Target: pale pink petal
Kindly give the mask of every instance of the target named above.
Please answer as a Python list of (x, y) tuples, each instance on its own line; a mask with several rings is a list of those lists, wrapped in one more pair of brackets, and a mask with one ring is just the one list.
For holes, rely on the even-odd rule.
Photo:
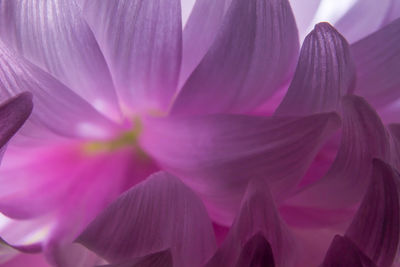
[(324, 177), (304, 190), (287, 202), (294, 206), (301, 206), (331, 209), (349, 207), (359, 201), (363, 195), (369, 183), (372, 166), (371, 162), (374, 157), (378, 157), (386, 160), (389, 159), (390, 154), (388, 134), (379, 117), (373, 109), (363, 98), (356, 96), (345, 96), (342, 102), (342, 110), (343, 128), (341, 144), (335, 160), (328, 172)]
[(80, 9), (74, 0), (43, 0), (39, 1), (33, 0), (5, 0), (0, 2), (0, 38), (29, 60), (56, 77), (99, 110), (105, 114), (114, 117), (119, 116), (119, 108), (112, 80), (104, 58), (90, 28), (82, 17)]
[[(275, 208), (274, 202), (268, 188), (267, 184), (261, 180), (252, 180), (249, 184), (248, 188), (242, 202), (240, 210), (233, 224), (227, 237), (216, 253), (205, 266), (209, 267), (228, 266), (233, 266), (237, 261), (241, 261), (241, 253), (246, 253), (246, 243), (256, 235), (260, 235), (268, 242), (273, 253), (273, 258), (277, 266), (285, 267), (286, 266), (292, 266), (296, 254), (294, 241), (290, 233), (280, 218)], [(263, 251), (268, 253), (268, 249)]]
[(357, 72), (357, 82), (356, 93), (366, 98), (374, 107), (382, 109), (400, 98), (400, 75), (398, 75), (400, 67), (400, 46), (398, 45), (400, 41), (400, 18), (392, 23), (371, 35), (350, 46), (355, 60)]
[(31, 93), (26, 92), (18, 95), (0, 104), (0, 150), (4, 150), (6, 144), (21, 127), (31, 114), (33, 108), (32, 97)]
[(127, 262), (112, 264), (99, 266), (102, 267), (173, 267), (173, 259), (170, 250), (163, 250), (165, 251), (158, 252), (148, 255), (130, 260), (126, 261)]
[(361, 251), (359, 249), (353, 242), (346, 237), (341, 237), (343, 236), (336, 235), (333, 240), (328, 250), (324, 260), (321, 267), (335, 267), (339, 266), (344, 267), (376, 267), (376, 265)]
[[(26, 253), (36, 253), (41, 252), (43, 248), (43, 244), (41, 238), (45, 238), (48, 233), (51, 226), (51, 222), (49, 216), (44, 216), (40, 217), (30, 220), (13, 220), (1, 215), (0, 236), (0, 243), (2, 243), (6, 250), (8, 249), (10, 251), (5, 251), (3, 256), (3, 251), (2, 246), (0, 246), (0, 262), (3, 260), (4, 256), (15, 254), (15, 251), (20, 251)], [(11, 247), (14, 251), (10, 250)]]
[(99, 113), (87, 102), (81, 98), (49, 74), (18, 55), (8, 48), (5, 44), (0, 41), (0, 99), (4, 99), (8, 97), (25, 91), (30, 91), (33, 95), (34, 109), (29, 122), (31, 122), (40, 128), (46, 127), (61, 136), (102, 138), (112, 136), (115, 127), (113, 123), (104, 117)]
[(120, 99), (126, 109), (130, 111), (138, 111), (156, 109), (164, 110), (168, 107), (172, 97), (176, 90), (181, 61), (182, 43), (181, 9), (179, 0), (162, 1), (158, 0), (118, 0), (112, 1), (104, 0), (98, 1), (87, 1), (83, 10), (91, 25), (108, 62), (115, 82)]
[(222, 0), (218, 1), (212, 0), (197, 0), (193, 8), (187, 23), (185, 26), (183, 33), (183, 50), (182, 65), (179, 80), (180, 88), (192, 72), (197, 66), (205, 55), (212, 44), (216, 36), (220, 29), (225, 13), (225, 7), (231, 0)]
[(175, 114), (205, 114), (227, 112), (244, 112), (253, 110), (267, 100), (289, 77), (294, 66), (299, 46), (297, 30), (291, 9), (287, 0), (257, 0), (253, 1), (241, 0), (233, 0), (226, 14), (221, 27), (213, 43), (205, 56), (186, 82), (176, 99), (171, 112)]
[(215, 240), (209, 218), (203, 205), (196, 195), (178, 179), (166, 173), (157, 173), (152, 176), (142, 183), (123, 194), (88, 226), (79, 237), (78, 241), (104, 258), (112, 262), (119, 262), (135, 257), (144, 256), (162, 250), (170, 248), (173, 256), (174, 266), (200, 266), (211, 256), (215, 249)]
[(354, 89), (355, 81), (355, 70), (348, 43), (329, 23), (321, 23), (316, 25), (314, 29), (306, 38), (303, 44), (295, 74), (287, 93), (285, 97), (275, 112), (276, 115), (308, 115), (314, 113), (332, 111), (336, 111), (340, 103), (341, 97), (349, 93)]
[(346, 236), (350, 239), (371, 259), (379, 266), (384, 267), (391, 266), (396, 256), (398, 250), (400, 235), (400, 226), (399, 197), (398, 184), (400, 180), (399, 174), (387, 164), (380, 160), (376, 159), (373, 163), (373, 171), (370, 184), (356, 215), (346, 232)]
[(258, 233), (248, 240), (243, 247), (238, 260), (235, 266), (238, 267), (275, 267), (275, 264), (272, 249), (269, 243), (265, 238), (262, 233)]
[(342, 33), (350, 43), (357, 41), (379, 29), (384, 23), (390, 10), (392, 4), (392, 0), (382, 0), (378, 2), (374, 0), (356, 0), (354, 5), (334, 24), (338, 31)]
[(174, 173), (193, 189), (201, 195), (213, 219), (224, 225), (230, 225), (239, 204), (248, 182), (252, 178), (264, 178), (270, 182), (271, 190), (276, 196), (282, 196), (290, 192), (304, 174), (318, 150), (328, 137), (337, 130), (340, 124), (340, 118), (335, 113), (326, 113), (303, 117), (262, 117), (243, 115), (180, 116), (163, 118), (149, 118), (144, 121), (144, 130), (141, 140), (142, 148), (166, 169)]

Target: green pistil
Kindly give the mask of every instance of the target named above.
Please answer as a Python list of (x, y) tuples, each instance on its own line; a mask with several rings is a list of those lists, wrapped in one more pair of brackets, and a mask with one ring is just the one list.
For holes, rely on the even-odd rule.
[(104, 152), (112, 152), (125, 147), (131, 147), (137, 151), (139, 155), (144, 156), (146, 155), (140, 147), (139, 148), (138, 139), (142, 131), (142, 127), (141, 123), (139, 119), (135, 119), (134, 126), (132, 130), (124, 133), (115, 139), (108, 141), (98, 141), (86, 143), (84, 146), (84, 152), (91, 154), (96, 154)]

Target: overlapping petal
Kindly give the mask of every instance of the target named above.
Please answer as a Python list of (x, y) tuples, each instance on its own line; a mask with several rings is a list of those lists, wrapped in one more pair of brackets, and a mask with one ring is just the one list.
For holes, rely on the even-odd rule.
[[(240, 210), (233, 224), (227, 237), (216, 253), (206, 265), (208, 267), (229, 266), (254, 266), (252, 265), (237, 265), (249, 260), (254, 260), (256, 264), (257, 261), (266, 263), (276, 263), (277, 266), (292, 266), (295, 258), (295, 245), (290, 233), (279, 217), (267, 185), (264, 181), (255, 179), (250, 182), (247, 190), (242, 202)], [(266, 254), (257, 259), (256, 255), (247, 258), (243, 255), (250, 249), (250, 253), (254, 253), (260, 250)]]
[(339, 20), (335, 22), (335, 26), (346, 38), (350, 43), (357, 41), (371, 33), (379, 29), (385, 23), (388, 14), (392, 5), (393, 0), (383, 0), (378, 3), (373, 0), (355, 0), (353, 5)]
[(304, 117), (262, 117), (238, 115), (181, 116), (162, 118), (149, 118), (144, 121), (144, 130), (141, 142), (144, 149), (167, 170), (174, 173), (202, 195), (213, 218), (224, 225), (229, 225), (238, 208), (239, 204), (248, 182), (252, 178), (267, 179), (275, 196), (281, 196), (287, 194), (294, 187), (305, 172), (321, 145), (340, 125), (340, 121), (337, 115), (333, 113), (325, 113)]
[(368, 190), (351, 224), (346, 232), (346, 236), (350, 239), (371, 259), (375, 262), (377, 266), (383, 266), (381, 267), (391, 266), (397, 254), (400, 238), (400, 227), (399, 194), (398, 184), (400, 180), (399, 174), (392, 167), (381, 160), (375, 159), (373, 163), (373, 171), (371, 181), (369, 185)]
[(338, 235), (334, 237), (334, 238), (328, 250), (324, 260), (321, 267), (334, 267), (338, 266), (347, 267), (376, 267), (376, 265), (350, 240), (346, 237), (343, 237)]
[(298, 51), (298, 36), (294, 18), (288, 0), (258, 0), (254, 1), (238, 0), (233, 0), (225, 16), (220, 30), (206, 55), (188, 79), (174, 102), (171, 112), (175, 114), (203, 114), (231, 112), (235, 113), (250, 111), (262, 104), (269, 97), (288, 79), (294, 65)]
[(74, 0), (65, 1), (61, 0), (3, 0), (0, 4), (0, 38), (26, 58), (56, 77), (106, 115), (119, 116), (119, 108), (111, 76), (102, 53), (91, 30), (83, 18), (79, 7)]
[(174, 266), (200, 266), (211, 256), (215, 249), (215, 240), (210, 221), (203, 205), (196, 195), (178, 179), (166, 173), (157, 173), (150, 177), (142, 183), (128, 191), (120, 197), (91, 223), (79, 237), (78, 241), (101, 256), (113, 263), (117, 263), (131, 258), (143, 256), (170, 248), (173, 258)]
[(0, 41), (0, 97), (4, 99), (10, 96), (26, 91), (31, 92), (34, 96), (33, 100), (34, 106), (30, 122), (34, 123), (38, 128), (46, 128), (62, 136), (77, 137), (105, 138), (113, 135), (115, 130), (114, 124), (99, 113), (88, 103), (77, 95), (72, 91), (49, 74), (39, 68), (26, 60), (8, 48), (5, 44)]
[(210, 0), (200, 0), (196, 1), (183, 32), (183, 50), (182, 65), (179, 80), (180, 88), (200, 62), (212, 44), (221, 26), (227, 5), (230, 4), (231, 0), (222, 0), (218, 1)]
[(367, 191), (355, 216), (347, 230), (344, 237), (336, 236), (332, 242), (331, 246), (326, 255), (323, 266), (338, 266), (334, 263), (344, 266), (392, 266), (398, 251), (400, 236), (400, 228), (399, 223), (400, 219), (399, 204), (399, 174), (389, 165), (379, 159), (373, 159), (373, 170), (369, 186)]
[(300, 39), (303, 40), (304, 38), (308, 33), (309, 27), (312, 26), (311, 24), (320, 4), (321, 0), (315, 0), (307, 1), (307, 4), (304, 4), (304, 1), (300, 0), (289, 0), (296, 20), (296, 22), (299, 32)]
[(14, 97), (0, 104), (0, 150), (4, 150), (4, 147), (7, 143), (12, 137), (21, 127), (31, 114), (33, 108), (32, 97), (32, 93), (25, 92)]
[[(400, 48), (398, 44), (400, 40), (400, 18), (369, 36), (352, 45), (351, 48), (355, 60), (357, 72), (357, 84), (356, 93), (366, 98), (374, 107), (382, 109), (400, 98), (400, 78), (398, 74), (400, 67)], [(394, 116), (396, 116), (398, 109), (396, 109)]]
[(355, 70), (348, 43), (332, 26), (327, 23), (321, 23), (316, 25), (314, 29), (306, 38), (302, 46), (298, 63), (295, 74), (287, 93), (275, 113), (277, 115), (307, 115), (320, 112), (337, 111), (342, 96), (343, 96), (353, 91), (355, 84)]
[(169, 250), (165, 250), (160, 252), (155, 253), (145, 256), (126, 261), (122, 263), (112, 264), (101, 266), (104, 267), (173, 267), (173, 260), (171, 252)]
[(139, 111), (153, 109), (164, 110), (168, 107), (177, 85), (181, 61), (182, 43), (181, 9), (179, 0), (164, 1), (160, 0), (121, 0), (115, 1), (101, 0), (99, 1), (86, 1), (84, 11), (110, 66), (120, 99), (128, 111)]
[(378, 157), (389, 161), (390, 154), (388, 134), (379, 117), (373, 109), (363, 98), (356, 96), (345, 96), (342, 101), (343, 129), (341, 143), (337, 154), (335, 160), (326, 175), (320, 180), (311, 186), (305, 189), (288, 202), (295, 206), (300, 206), (304, 205), (308, 207), (339, 208), (348, 207), (358, 202), (364, 194), (369, 183), (372, 167), (371, 162), (373, 158)]

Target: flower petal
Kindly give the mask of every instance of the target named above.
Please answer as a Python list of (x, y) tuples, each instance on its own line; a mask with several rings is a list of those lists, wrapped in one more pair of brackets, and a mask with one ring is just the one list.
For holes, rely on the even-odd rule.
[(18, 95), (0, 104), (0, 148), (2, 151), (7, 143), (23, 124), (27, 120), (31, 113), (33, 108), (32, 97), (31, 93), (26, 92)]
[(356, 0), (354, 5), (334, 24), (337, 29), (343, 34), (350, 43), (357, 41), (366, 36), (379, 29), (384, 23), (391, 8), (392, 0), (382, 0), (378, 3), (373, 0)]
[(343, 125), (342, 140), (335, 160), (331, 167), (323, 178), (299, 193), (299, 194), (288, 201), (291, 205), (298, 206), (331, 208), (339, 208), (348, 207), (358, 202), (365, 193), (365, 191), (368, 186), (372, 167), (371, 162), (374, 157), (378, 157), (383, 159), (388, 160), (390, 156), (388, 135), (378, 115), (368, 103), (363, 98), (356, 96), (345, 96), (342, 102)]
[(346, 236), (350, 239), (370, 258), (375, 262), (377, 266), (383, 266), (381, 267), (391, 266), (396, 256), (400, 238), (400, 215), (398, 183), (400, 178), (398, 173), (381, 160), (375, 159), (373, 163), (373, 171), (371, 181), (366, 194), (351, 224), (346, 232)]
[(380, 30), (356, 43), (351, 46), (352, 51), (355, 60), (357, 72), (357, 82), (356, 93), (364, 97), (376, 108), (382, 108), (394, 102), (400, 98), (400, 77), (397, 72), (400, 68), (400, 48), (398, 44), (400, 41), (400, 19), (398, 19)]
[(173, 259), (170, 250), (166, 250), (159, 252), (131, 260), (130, 260), (123, 263), (104, 265), (100, 267), (173, 267)]
[(340, 103), (341, 97), (349, 93), (354, 89), (355, 81), (355, 70), (353, 61), (350, 53), (349, 46), (345, 39), (328, 23), (321, 23), (316, 25), (314, 29), (306, 38), (303, 44), (295, 74), (287, 93), (275, 113), (278, 115), (307, 115), (319, 112), (336, 111)]
[(308, 33), (309, 27), (313, 25), (311, 25), (313, 19), (320, 4), (321, 0), (309, 0), (305, 5), (304, 1), (300, 0), (289, 0), (291, 6), (294, 14), (297, 26), (299, 30), (300, 40), (303, 40)]
[(213, 44), (199, 65), (191, 75), (182, 89), (172, 107), (172, 114), (195, 114), (232, 112), (236, 113), (250, 111), (262, 104), (289, 78), (298, 52), (298, 36), (294, 18), (288, 0), (257, 0), (253, 1), (241, 0), (233, 0)]
[(159, 0), (121, 0), (109, 1), (86, 1), (84, 11), (94, 31), (111, 69), (120, 99), (128, 110), (139, 111), (143, 109), (157, 109), (165, 110), (169, 105), (171, 98), (175, 92), (181, 63), (182, 37), (181, 15), (180, 0), (163, 1)]
[(261, 233), (258, 233), (248, 240), (243, 247), (238, 260), (235, 266), (238, 267), (255, 267), (253, 266), (275, 267), (275, 264), (272, 249), (269, 243)]
[(166, 173), (159, 173), (152, 176), (142, 183), (128, 191), (120, 197), (91, 223), (83, 232), (78, 239), (79, 242), (111, 262), (118, 262), (134, 257), (139, 257), (165, 249), (170, 248), (173, 255), (174, 266), (200, 266), (214, 251), (216, 245), (211, 224), (203, 205), (197, 198), (195, 194), (176, 178)]
[(108, 137), (114, 133), (112, 131), (115, 125), (100, 114), (89, 104), (57, 80), (50, 75), (23, 58), (11, 51), (5, 44), (0, 41), (0, 89), (1, 97), (8, 97), (26, 91), (30, 91), (33, 95), (34, 108), (31, 118), (28, 122), (31, 122), (39, 128), (46, 127), (52, 131), (62, 136), (75, 137)]
[(201, 195), (214, 220), (224, 225), (230, 225), (236, 212), (248, 182), (252, 178), (261, 178), (266, 179), (270, 182), (271, 190), (277, 196), (282, 196), (288, 193), (294, 187), (304, 174), (319, 148), (324, 142), (340, 125), (339, 117), (333, 113), (327, 113), (298, 118), (292, 117), (261, 117), (242, 115), (179, 116), (166, 118), (149, 118), (144, 121), (144, 130), (141, 140), (141, 144), (145, 151), (150, 155), (166, 169), (180, 177), (194, 190)]
[(338, 266), (347, 267), (377, 267), (368, 257), (364, 255), (362, 251), (360, 251), (354, 243), (346, 237), (341, 237), (343, 236), (336, 235), (333, 240), (329, 248), (321, 267), (334, 267)]
[(222, 0), (218, 1), (210, 0), (197, 0), (194, 6), (183, 32), (183, 51), (182, 66), (179, 80), (180, 88), (192, 72), (197, 66), (205, 55), (212, 44), (221, 26), (227, 5), (230, 4), (230, 0)]
[(5, 0), (0, 2), (0, 38), (9, 44), (26, 58), (56, 77), (99, 110), (106, 115), (113, 114), (113, 118), (119, 115), (119, 108), (111, 76), (103, 56), (91, 30), (83, 18), (79, 7), (74, 0), (43, 0), (39, 2), (35, 0)]
[[(215, 254), (206, 265), (206, 267), (223, 266), (234, 266), (235, 261), (237, 263), (246, 259), (241, 259), (241, 254), (245, 253), (252, 241), (253, 235), (258, 235), (264, 238), (269, 243), (273, 253), (273, 259), (267, 255), (266, 262), (276, 262), (276, 266), (292, 266), (295, 256), (295, 246), (290, 233), (279, 217), (267, 185), (264, 181), (255, 179), (250, 182), (247, 190), (242, 202), (240, 210), (233, 224), (227, 237)], [(264, 248), (264, 252), (268, 252), (268, 248), (264, 246), (266, 242), (262, 242)]]
[(390, 138), (391, 144), (391, 162), (396, 169), (397, 167), (397, 170), (400, 170), (400, 124), (391, 124), (387, 126), (390, 133), (391, 139)]

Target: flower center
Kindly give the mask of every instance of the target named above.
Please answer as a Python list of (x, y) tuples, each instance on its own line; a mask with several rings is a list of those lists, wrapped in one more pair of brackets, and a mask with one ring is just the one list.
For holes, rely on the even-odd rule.
[(88, 142), (84, 144), (84, 151), (89, 154), (97, 154), (107, 152), (112, 152), (123, 148), (130, 147), (134, 149), (139, 154), (145, 156), (144, 151), (139, 147), (138, 139), (142, 131), (142, 125), (139, 119), (135, 119), (134, 124), (132, 130), (123, 133), (114, 139), (107, 141), (98, 141)]

